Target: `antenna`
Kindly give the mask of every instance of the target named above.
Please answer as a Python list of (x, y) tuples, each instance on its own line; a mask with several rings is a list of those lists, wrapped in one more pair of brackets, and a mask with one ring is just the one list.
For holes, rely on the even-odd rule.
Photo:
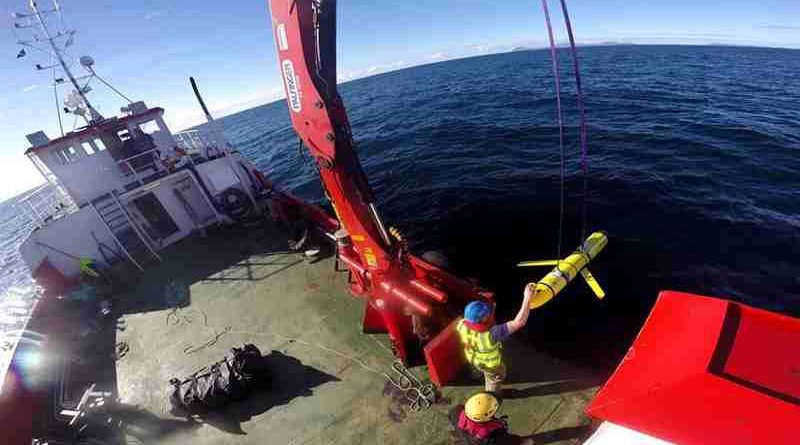
[[(69, 96), (67, 107), (75, 106), (70, 112), (84, 117), (90, 124), (102, 121), (103, 117), (92, 105), (86, 95), (90, 90), (89, 85), (79, 86), (78, 79), (74, 76), (64, 58), (65, 49), (74, 43), (75, 30), (67, 30), (64, 25), (61, 8), (57, 0), (53, 0), (51, 9), (42, 9), (35, 0), (30, 0), (28, 5), (31, 12), (21, 13), (13, 13), (12, 17), (23, 21), (14, 23), (14, 29), (38, 28), (44, 37), (34, 34), (32, 40), (19, 40), (17, 44), (47, 53), (54, 58), (58, 63), (47, 66), (35, 65), (36, 70), (45, 70), (60, 67), (74, 88), (73, 92)], [(57, 13), (62, 26), (51, 28), (47, 25), (46, 17), (53, 13)], [(85, 56), (81, 59), (81, 64), (93, 74), (91, 57)], [(24, 47), (16, 57), (21, 58), (27, 55)], [(64, 81), (62, 79), (54, 79), (53, 88)], [(37, 45), (46, 41), (45, 50)]]

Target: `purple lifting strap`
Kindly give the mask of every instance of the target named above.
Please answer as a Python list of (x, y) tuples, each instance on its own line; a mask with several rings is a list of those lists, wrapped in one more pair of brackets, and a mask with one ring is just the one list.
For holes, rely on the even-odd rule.
[(581, 239), (586, 239), (586, 234), (587, 219), (586, 210), (587, 180), (588, 167), (587, 162), (587, 140), (586, 121), (582, 85), (580, 74), (578, 57), (572, 27), (566, 3), (566, 0), (560, 0), (561, 6), (569, 38), (573, 62), (574, 72), (576, 80), (577, 103), (580, 115), (580, 133), (581, 155), (581, 166), (583, 175), (582, 214), (582, 220)]
[(542, 6), (544, 13), (549, 40), (553, 74), (555, 82), (555, 88), (557, 111), (557, 119), (559, 130), (560, 170), (560, 203), (558, 233), (557, 258), (561, 258), (561, 252), (563, 232), (564, 204), (565, 160), (563, 115), (561, 99), (561, 90), (558, 54), (555, 42), (547, 0), (542, 0)]

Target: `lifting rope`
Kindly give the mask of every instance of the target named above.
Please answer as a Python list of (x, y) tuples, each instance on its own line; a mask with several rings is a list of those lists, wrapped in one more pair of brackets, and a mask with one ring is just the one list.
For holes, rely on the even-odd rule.
[(587, 156), (587, 135), (585, 109), (583, 97), (582, 83), (580, 74), (579, 63), (571, 22), (566, 4), (566, 0), (560, 0), (561, 6), (569, 39), (574, 72), (576, 83), (576, 97), (580, 118), (580, 135), (581, 157), (581, 163), (583, 186), (581, 201), (581, 239), (586, 238), (587, 223), (587, 206), (586, 202), (587, 188), (588, 165)]
[(557, 110), (557, 121), (559, 129), (560, 170), (560, 190), (559, 213), (557, 252), (557, 258), (562, 258), (562, 248), (565, 190), (565, 160), (564, 135), (563, 114), (561, 100), (561, 91), (558, 55), (553, 33), (547, 0), (542, 0), (542, 5), (545, 17), (549, 40), (553, 74), (555, 83), (555, 90)]
[[(560, 0), (562, 12), (570, 44), (570, 48), (576, 85), (576, 97), (580, 118), (580, 138), (582, 183), (581, 206), (581, 224), (580, 239), (585, 239), (588, 225), (586, 196), (588, 192), (588, 180), (587, 141), (586, 119), (582, 85), (580, 73), (578, 56), (570, 18), (565, 0)], [(560, 201), (558, 239), (558, 257), (561, 258), (561, 249), (563, 230), (564, 210), (565, 176), (564, 134), (563, 113), (561, 101), (561, 88), (557, 47), (555, 42), (547, 0), (541, 0), (549, 39), (555, 84), (559, 131), (560, 165)]]

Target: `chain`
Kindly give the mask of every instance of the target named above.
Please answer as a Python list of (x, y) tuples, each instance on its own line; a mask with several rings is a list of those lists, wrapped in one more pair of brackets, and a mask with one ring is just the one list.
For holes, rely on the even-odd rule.
[(395, 380), (392, 376), (387, 373), (383, 373), (384, 377), (394, 386), (402, 392), (405, 398), (409, 403), (409, 408), (414, 412), (426, 411), (436, 402), (436, 392), (432, 383), (427, 383), (423, 384), (415, 375), (408, 370), (399, 359), (392, 364), (392, 370), (400, 376), (399, 380)]

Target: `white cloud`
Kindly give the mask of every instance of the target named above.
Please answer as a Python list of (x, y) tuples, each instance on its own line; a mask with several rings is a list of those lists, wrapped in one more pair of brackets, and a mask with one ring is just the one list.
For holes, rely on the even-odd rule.
[(415, 64), (401, 60), (390, 63), (374, 65), (362, 70), (356, 70), (345, 72), (341, 72), (337, 74), (337, 81), (340, 83), (360, 78), (379, 74), (412, 66)]
[(39, 88), (41, 86), (37, 84), (33, 84), (23, 88), (22, 92), (27, 93), (35, 90)]
[(483, 53), (487, 53), (491, 50), (492, 46), (493, 45), (483, 44), (481, 45), (474, 45), (469, 48), (472, 52), (479, 53), (479, 54)]
[(175, 108), (171, 108), (166, 110), (164, 118), (172, 133), (176, 133), (183, 130), (199, 125), (205, 122), (205, 118), (202, 112), (195, 108), (185, 108), (181, 109)]
[(772, 30), (789, 31), (800, 31), (800, 26), (796, 25), (782, 24), (771, 24), (767, 25), (764, 25), (760, 27)]
[[(209, 110), (214, 118), (221, 118), (227, 115), (233, 114), (273, 101), (283, 98), (284, 94), (282, 87), (279, 86), (268, 89), (254, 92), (223, 102), (209, 102)], [(207, 121), (199, 106), (186, 109), (178, 109), (168, 110), (166, 118), (171, 130), (176, 132), (199, 125)]]
[(337, 76), (339, 82), (345, 82), (361, 78), (419, 65), (473, 56), (484, 55), (510, 51), (514, 48), (521, 45), (513, 45), (487, 44), (485, 43), (466, 46), (458, 48), (449, 48), (445, 51), (439, 51), (415, 60), (409, 61), (402, 60), (384, 64), (372, 65), (365, 69), (359, 69), (339, 72)]
[(162, 11), (152, 11), (145, 14), (144, 19), (146, 21), (151, 21), (157, 18), (162, 15)]
[(447, 53), (443, 52), (437, 52), (427, 56), (425, 59), (428, 60), (436, 61), (445, 60), (445, 59), (449, 58)]

